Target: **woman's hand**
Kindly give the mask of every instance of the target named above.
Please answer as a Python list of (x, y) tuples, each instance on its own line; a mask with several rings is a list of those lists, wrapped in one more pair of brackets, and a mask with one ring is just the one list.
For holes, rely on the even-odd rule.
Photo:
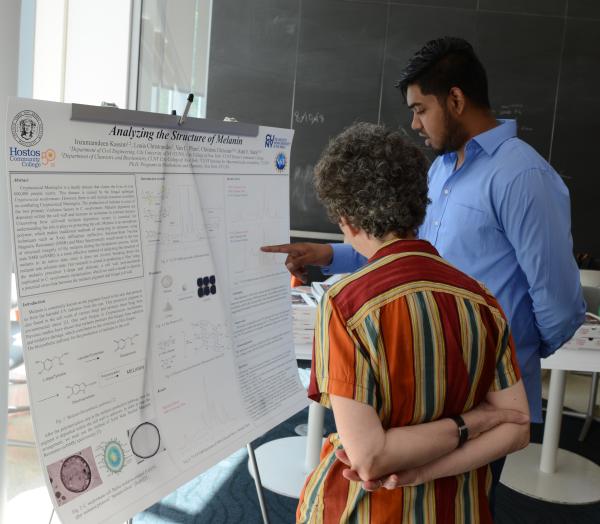
[(349, 467), (343, 470), (343, 476), (348, 480), (362, 483), (363, 489), (372, 492), (382, 488), (390, 490), (400, 488), (406, 486), (412, 486), (421, 484), (426, 481), (422, 477), (422, 468), (414, 468), (400, 472), (394, 473), (376, 480), (367, 480), (363, 481), (360, 477), (357, 472), (351, 469), (351, 462), (343, 449), (336, 451), (336, 458)]

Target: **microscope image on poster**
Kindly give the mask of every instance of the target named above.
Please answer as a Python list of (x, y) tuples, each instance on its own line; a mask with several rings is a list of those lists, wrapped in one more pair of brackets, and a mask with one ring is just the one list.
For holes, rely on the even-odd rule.
[(61, 460), (47, 466), (47, 470), (54, 495), (59, 506), (67, 503), (81, 495), (89, 491), (102, 484), (102, 481), (93, 455), (92, 448), (88, 447)]

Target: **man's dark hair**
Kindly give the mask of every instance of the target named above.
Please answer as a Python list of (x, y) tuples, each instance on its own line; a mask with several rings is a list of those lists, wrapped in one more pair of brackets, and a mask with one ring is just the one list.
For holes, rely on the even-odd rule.
[(490, 109), (487, 76), (485, 69), (475, 53), (471, 44), (462, 38), (452, 37), (444, 37), (427, 42), (419, 51), (415, 53), (401, 73), (400, 77), (395, 86), (400, 88), (406, 102), (407, 86), (414, 84), (420, 88), (423, 94), (433, 94), (440, 100), (445, 98), (452, 87), (459, 87), (467, 98), (477, 106)]
[(402, 237), (414, 232), (423, 222), (428, 201), (428, 190), (427, 179), (428, 161), (419, 149), (403, 140), (399, 132), (389, 130), (382, 126), (366, 123), (356, 123), (331, 140), (315, 168), (314, 179), (317, 195), (325, 207), (331, 220), (337, 224), (342, 216), (351, 224), (379, 239), (392, 231)]

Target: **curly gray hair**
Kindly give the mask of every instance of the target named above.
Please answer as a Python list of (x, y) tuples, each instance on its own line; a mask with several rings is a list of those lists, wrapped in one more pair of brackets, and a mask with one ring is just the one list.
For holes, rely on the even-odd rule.
[(314, 180), (317, 196), (325, 207), (332, 222), (338, 223), (342, 217), (354, 226), (377, 238), (381, 238), (390, 233), (395, 233), (401, 237), (414, 233), (424, 220), (428, 199), (427, 173), (428, 161), (417, 147), (406, 142), (399, 133), (374, 124), (356, 123), (331, 140), (323, 152), (314, 172)]

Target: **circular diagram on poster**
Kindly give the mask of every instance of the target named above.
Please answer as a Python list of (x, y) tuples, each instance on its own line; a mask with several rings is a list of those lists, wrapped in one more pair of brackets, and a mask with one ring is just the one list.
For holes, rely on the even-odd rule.
[(74, 493), (80, 493), (84, 491), (89, 487), (91, 480), (91, 469), (87, 461), (79, 455), (72, 455), (64, 460), (60, 470), (60, 478), (65, 488)]
[(160, 434), (157, 426), (149, 422), (145, 422), (140, 424), (131, 432), (130, 443), (132, 451), (137, 458), (145, 459), (153, 457), (160, 450)]
[(124, 463), (124, 452), (122, 447), (118, 442), (112, 441), (107, 444), (104, 451), (104, 460), (105, 464), (109, 470), (115, 473), (119, 472), (123, 469)]

